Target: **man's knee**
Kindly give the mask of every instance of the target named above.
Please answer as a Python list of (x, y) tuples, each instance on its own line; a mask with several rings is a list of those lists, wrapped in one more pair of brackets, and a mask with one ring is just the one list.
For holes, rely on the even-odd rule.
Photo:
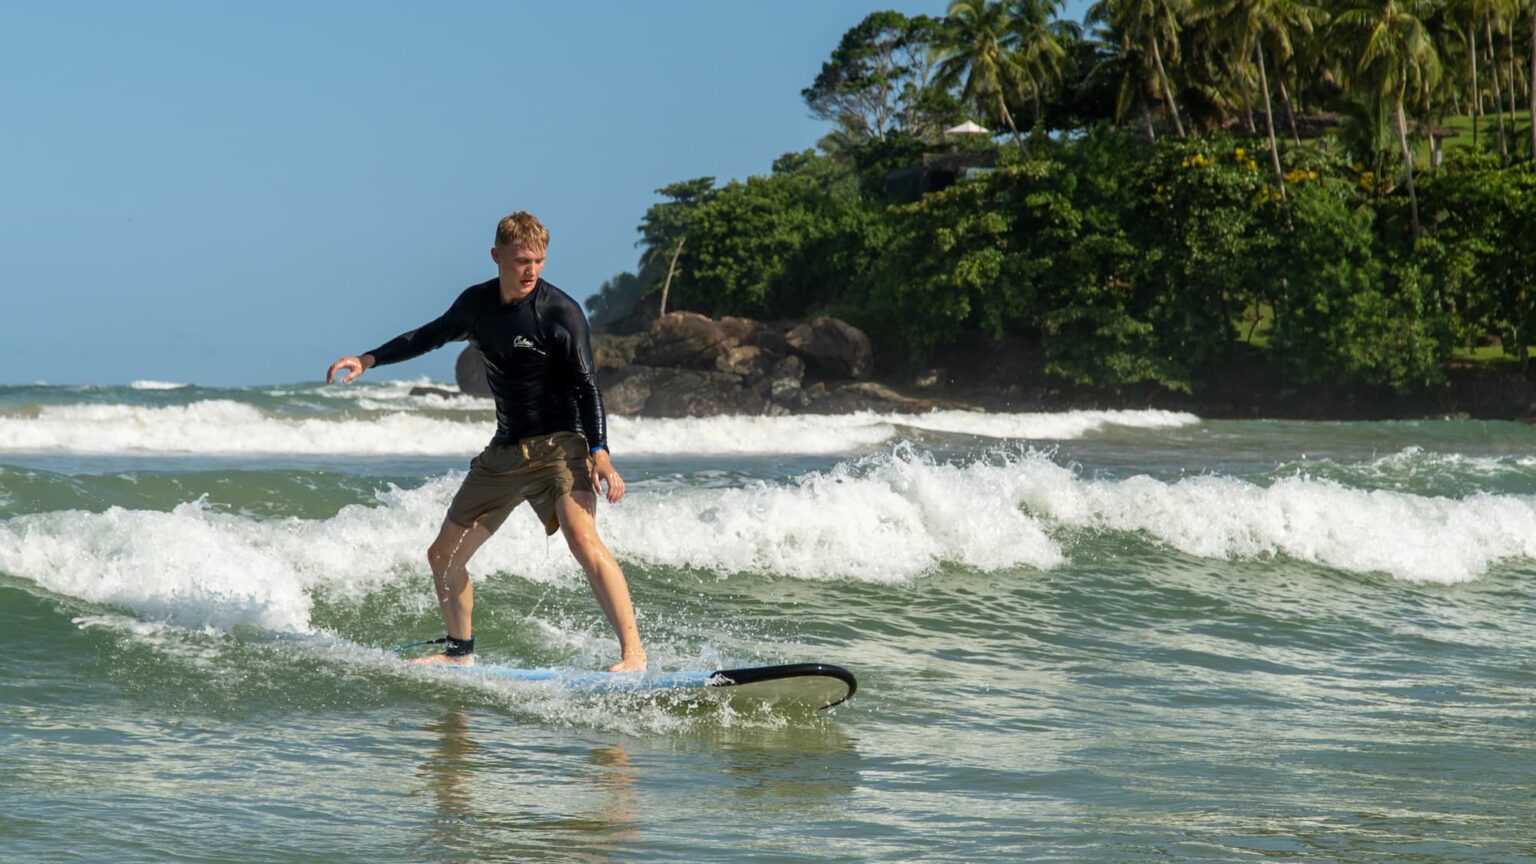
[(578, 557), (585, 559), (595, 554), (603, 547), (594, 530), (583, 528), (567, 530), (566, 538), (571, 552)]
[(428, 548), (426, 554), (427, 560), (434, 571), (439, 571), (447, 567), (454, 562), (455, 553), (461, 548), (470, 530), (455, 526), (453, 530), (445, 530), (438, 536)]

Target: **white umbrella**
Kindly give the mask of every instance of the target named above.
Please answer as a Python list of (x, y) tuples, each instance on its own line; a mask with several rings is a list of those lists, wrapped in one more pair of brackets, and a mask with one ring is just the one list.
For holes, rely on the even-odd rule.
[(985, 128), (972, 121), (968, 121), (944, 131), (945, 136), (984, 135), (992, 134)]

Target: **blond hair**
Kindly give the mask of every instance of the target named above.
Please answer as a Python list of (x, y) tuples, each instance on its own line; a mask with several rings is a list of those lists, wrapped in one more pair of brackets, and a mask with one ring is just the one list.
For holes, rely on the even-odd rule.
[(496, 247), (505, 249), (515, 246), (523, 246), (535, 249), (543, 249), (548, 247), (549, 231), (535, 216), (525, 211), (517, 211), (504, 217), (498, 222), (495, 238)]

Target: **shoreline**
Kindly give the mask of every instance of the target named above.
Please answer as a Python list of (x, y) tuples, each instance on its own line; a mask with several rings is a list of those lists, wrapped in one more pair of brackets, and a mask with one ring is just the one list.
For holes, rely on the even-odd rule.
[[(1298, 384), (1241, 346), (1219, 374), (1198, 383), (1189, 394), (1147, 384), (1110, 388), (1078, 384), (1047, 373), (1041, 348), (1016, 337), (973, 340), (936, 355), (934, 365), (917, 371), (893, 369), (874, 356), (866, 336), (838, 319), (767, 323), (738, 319), (712, 319), (692, 313), (672, 313), (642, 332), (625, 335), (594, 333), (599, 383), (611, 415), (649, 417), (776, 416), (795, 414), (843, 414), (861, 411), (915, 413), (951, 409), (1007, 413), (1088, 410), (1160, 410), (1190, 413), (1205, 419), (1266, 419), (1329, 422), (1447, 419), (1536, 422), (1536, 379), (1511, 366), (1459, 364), (1447, 369), (1444, 385), (1408, 393), (1374, 385)], [(808, 330), (836, 336), (817, 344), (807, 336)], [(787, 346), (784, 334), (796, 332), (805, 339)]]
[(949, 381), (913, 391), (934, 397), (972, 403), (987, 411), (1162, 410), (1189, 412), (1205, 419), (1260, 419), (1347, 422), (1447, 419), (1536, 423), (1536, 379), (1514, 368), (1461, 364), (1447, 368), (1445, 385), (1404, 394), (1383, 386), (1303, 384), (1288, 381), (1273, 368), (1259, 362), (1233, 363), (1221, 379), (1205, 382), (1192, 393), (1175, 392), (1149, 385), (1114, 390), (1075, 384), (1047, 375), (1034, 352), (993, 348), (983, 358), (969, 357), (949, 369), (985, 370), (971, 387), (955, 385), (956, 374), (942, 375)]

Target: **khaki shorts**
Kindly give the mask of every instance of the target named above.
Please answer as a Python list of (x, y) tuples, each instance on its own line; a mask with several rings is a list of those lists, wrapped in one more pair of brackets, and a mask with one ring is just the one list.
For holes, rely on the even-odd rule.
[(593, 462), (585, 436), (572, 432), (558, 432), (552, 434), (527, 438), (505, 445), (490, 445), (470, 462), (470, 470), (448, 509), (447, 519), (462, 528), (482, 527), (494, 534), (517, 505), (527, 500), (550, 535), (558, 532), (560, 523), (554, 506), (558, 498), (573, 491), (590, 490)]

